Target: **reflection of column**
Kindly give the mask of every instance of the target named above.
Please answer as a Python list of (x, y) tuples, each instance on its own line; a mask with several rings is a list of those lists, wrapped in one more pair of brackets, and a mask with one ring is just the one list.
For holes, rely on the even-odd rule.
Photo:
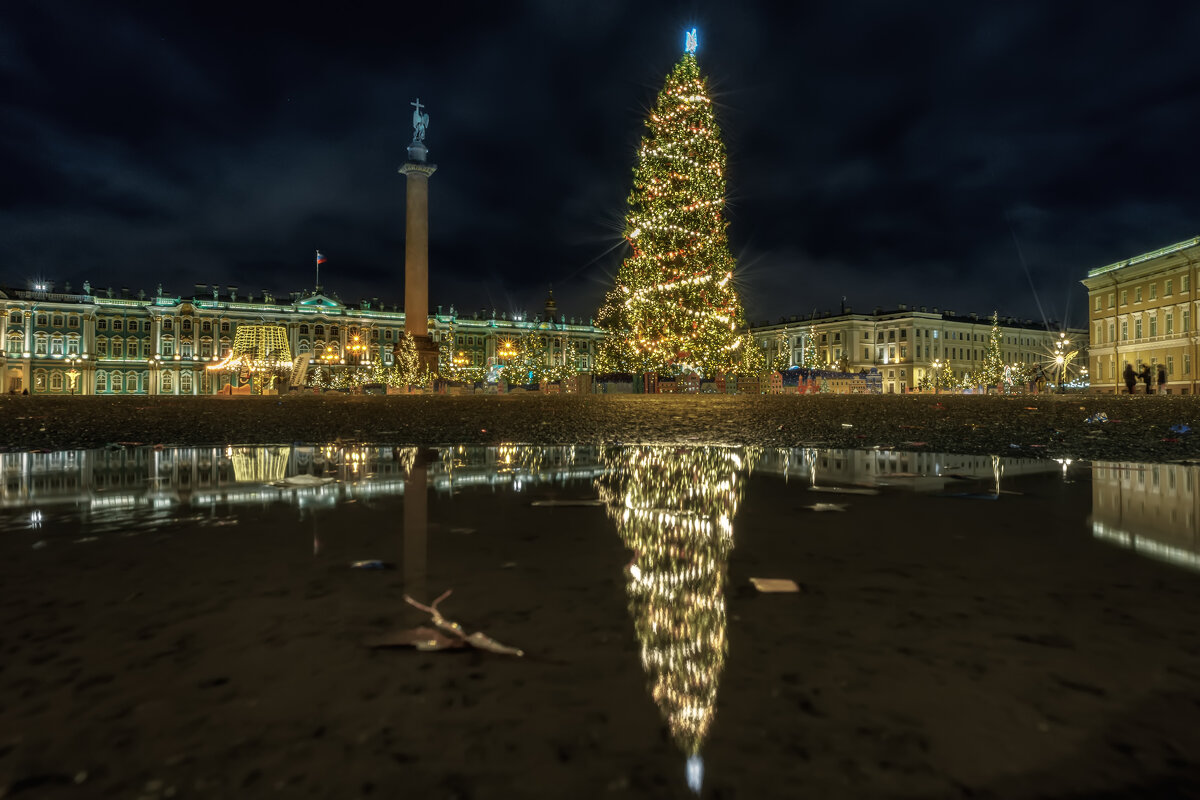
[(423, 602), (428, 602), (426, 587), (427, 543), (427, 465), (423, 456), (418, 452), (405, 480), (404, 507), (403, 580), (405, 593)]
[(713, 719), (719, 678), (727, 652), (724, 588), (728, 558), (733, 542), (732, 522), (741, 494), (738, 473), (745, 465), (738, 451), (720, 448), (675, 449), (663, 447), (641, 447), (603, 451), (601, 460), (613, 470), (597, 480), (597, 488), (624, 542), (635, 554), (628, 568), (630, 606), (652, 695), (678, 747), (687, 755), (686, 777), (689, 786), (698, 793), (704, 776), (700, 751)]

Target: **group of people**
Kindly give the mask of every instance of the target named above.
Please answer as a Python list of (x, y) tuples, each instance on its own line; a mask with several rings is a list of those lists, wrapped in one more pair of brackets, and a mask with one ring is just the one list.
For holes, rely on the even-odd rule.
[(1154, 394), (1153, 386), (1156, 377), (1157, 387), (1157, 393), (1164, 394), (1167, 381), (1167, 373), (1164, 365), (1159, 365), (1155, 376), (1149, 365), (1143, 365), (1140, 371), (1136, 372), (1131, 364), (1126, 363), (1123, 375), (1128, 394), (1134, 394), (1136, 385), (1139, 379), (1145, 383), (1145, 394)]

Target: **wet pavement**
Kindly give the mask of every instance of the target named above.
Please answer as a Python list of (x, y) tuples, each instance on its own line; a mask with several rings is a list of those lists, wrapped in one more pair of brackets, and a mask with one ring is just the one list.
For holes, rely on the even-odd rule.
[[(107, 449), (0, 453), (0, 787), (17, 797), (427, 796), (432, 797), (959, 797), (1196, 796), (1200, 738), (1200, 637), (1193, 614), (1200, 592), (1200, 466), (1007, 458), (902, 451), (651, 446), (473, 446), (469, 447), (295, 446)], [(426, 604), (448, 590), (440, 612), (525, 653), (521, 657), (465, 649), (441, 652), (369, 646), (431, 620), (404, 597)], [(794, 581), (793, 592), (761, 593), (751, 578)]]

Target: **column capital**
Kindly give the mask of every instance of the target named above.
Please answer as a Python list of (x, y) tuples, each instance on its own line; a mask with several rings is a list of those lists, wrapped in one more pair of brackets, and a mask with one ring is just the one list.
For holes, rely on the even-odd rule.
[(427, 177), (431, 176), (437, 169), (437, 165), (432, 164), (412, 162), (410, 161), (405, 163), (398, 169), (398, 173), (403, 174), (407, 176), (411, 173), (423, 175)]

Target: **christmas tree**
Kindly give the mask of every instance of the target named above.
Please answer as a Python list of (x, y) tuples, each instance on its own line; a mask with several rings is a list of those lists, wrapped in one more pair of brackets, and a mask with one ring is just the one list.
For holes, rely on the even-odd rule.
[(720, 372), (757, 372), (763, 365), (762, 354), (747, 333), (738, 333), (744, 322), (742, 307), (732, 284), (736, 265), (728, 247), (725, 218), (725, 151), (708, 92), (695, 55), (695, 31), (688, 34), (686, 52), (668, 76), (647, 123), (635, 166), (625, 233), (632, 251), (618, 271), (615, 287), (608, 293), (597, 322), (609, 332), (597, 355), (598, 371), (677, 373), (689, 368), (710, 376)]
[(814, 369), (820, 366), (820, 362), (816, 345), (817, 341), (817, 333), (814, 325), (810, 325), (804, 346), (801, 366), (807, 369)]
[(733, 545), (733, 521), (742, 493), (739, 473), (749, 468), (754, 453), (711, 447), (682, 450), (667, 447), (645, 446), (602, 450), (601, 461), (612, 468), (597, 482), (598, 493), (624, 542), (635, 554), (627, 569), (630, 608), (652, 694), (677, 745), (687, 757), (687, 779), (698, 792), (702, 767), (699, 751), (713, 720), (718, 684), (727, 651), (724, 588), (729, 555)]
[(992, 324), (987, 348), (984, 357), (983, 364), (977, 376), (981, 384), (988, 390), (1000, 384), (1004, 377), (1005, 367), (1002, 350), (1002, 337), (998, 323), (998, 314), (994, 310), (992, 318)]

